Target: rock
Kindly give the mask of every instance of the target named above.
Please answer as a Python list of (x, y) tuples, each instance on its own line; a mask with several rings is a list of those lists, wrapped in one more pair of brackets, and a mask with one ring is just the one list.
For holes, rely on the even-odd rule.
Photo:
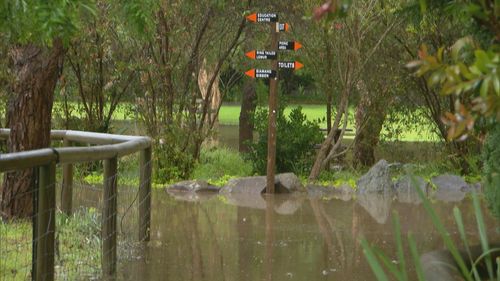
[(357, 190), (358, 194), (373, 192), (392, 192), (393, 191), (392, 187), (393, 185), (390, 174), (388, 162), (384, 160), (381, 160), (373, 166), (370, 170), (357, 181)]
[[(219, 191), (223, 194), (232, 193), (257, 194), (265, 193), (267, 182), (265, 176), (255, 176), (251, 177), (247, 177), (232, 179), (230, 179), (226, 185)], [(292, 173), (286, 173), (282, 174), (275, 175), (275, 193), (290, 193), (295, 191), (304, 189), (300, 181), (296, 175)]]
[(266, 187), (266, 176), (254, 176), (252, 177), (247, 177), (231, 179), (228, 182), (220, 191), (220, 193), (225, 194), (232, 193), (255, 194), (260, 194), (264, 192)]
[(301, 182), (299, 178), (293, 173), (284, 173), (276, 175), (275, 180), (276, 184), (282, 186), (279, 188), (283, 188), (289, 191), (288, 192), (300, 191), (304, 191), (304, 187)]
[(321, 186), (319, 185), (309, 184), (306, 186), (306, 190), (309, 198), (316, 199), (320, 199), (326, 197), (333, 197), (334, 193), (333, 188), (329, 187)]
[(349, 201), (351, 200), (353, 196), (354, 190), (350, 185), (346, 184), (342, 184), (337, 188), (335, 190), (335, 197), (343, 201)]
[[(411, 176), (404, 176), (397, 181), (394, 186), (397, 194), (398, 201), (402, 203), (407, 203), (420, 204), (422, 200), (418, 194), (417, 191), (413, 185), (413, 180)], [(413, 177), (416, 183), (418, 188), (427, 196), (427, 188), (428, 184), (423, 178), (419, 177)]]
[(188, 181), (184, 181), (176, 183), (170, 186), (168, 189), (169, 192), (218, 192), (220, 188), (208, 184), (208, 182), (203, 180), (190, 180)]
[(469, 186), (461, 177), (454, 175), (446, 175), (448, 174), (435, 177), (431, 178), (431, 183), (436, 187), (436, 191), (434, 192), (433, 197), (438, 200), (446, 202), (456, 202), (460, 201), (464, 199), (467, 191), (469, 191)]

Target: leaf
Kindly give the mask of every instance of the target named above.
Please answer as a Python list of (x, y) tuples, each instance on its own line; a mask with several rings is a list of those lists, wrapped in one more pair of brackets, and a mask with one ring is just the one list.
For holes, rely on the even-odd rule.
[(377, 279), (377, 280), (382, 281), (389, 281), (389, 280), (381, 265), (380, 264), (377, 259), (372, 248), (364, 238), (361, 241), (361, 245), (362, 245), (365, 256), (369, 264)]
[(463, 48), (468, 47), (468, 46), (472, 47), (476, 44), (475, 43), (471, 36), (467, 36), (459, 39), (451, 46), (451, 51), (453, 60), (458, 61), (459, 59), (459, 55)]
[(491, 79), (491, 77), (489, 76), (482, 81), (480, 89), (480, 95), (483, 97), (487, 97), (488, 95), (489, 87)]

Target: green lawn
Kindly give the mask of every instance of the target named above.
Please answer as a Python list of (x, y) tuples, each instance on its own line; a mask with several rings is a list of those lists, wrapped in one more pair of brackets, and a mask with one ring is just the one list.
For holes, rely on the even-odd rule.
[[(409, 128), (401, 124), (387, 122), (382, 132), (382, 137), (389, 140), (412, 141), (423, 141), (427, 142), (439, 140), (439, 137), (434, 133), (433, 133), (429, 124), (423, 124), (420, 126), (412, 126), (415, 128)], [(225, 125), (238, 125), (239, 121), (240, 107), (239, 105), (234, 105), (224, 104), (221, 108), (219, 115), (220, 124)], [(326, 128), (326, 112), (325, 105), (312, 105), (307, 104), (302, 105), (303, 113), (307, 116), (308, 120), (321, 120), (319, 127)], [(129, 103), (122, 103), (116, 110), (113, 117), (116, 121), (125, 120), (130, 120), (135, 118), (132, 108), (133, 105)], [(354, 107), (350, 111), (350, 118), (348, 121), (348, 128), (353, 129), (355, 128), (353, 119), (354, 113)], [(73, 117), (82, 117), (83, 113), (81, 109), (75, 109), (73, 111)], [(292, 109), (300, 105), (291, 105), (286, 108), (285, 113), (288, 115)], [(397, 127), (399, 130), (392, 137), (388, 137), (389, 131), (395, 132)], [(56, 108), (61, 106), (61, 103), (56, 103), (54, 107)], [(76, 103), (72, 103), (72, 107), (76, 107)], [(352, 137), (353, 132), (347, 138)]]
[[(438, 136), (432, 132), (430, 124), (425, 124), (416, 128), (408, 128), (400, 124), (392, 124), (387, 122), (382, 132), (382, 135), (387, 135), (389, 131), (389, 128), (395, 129), (396, 126), (401, 128), (397, 135), (397, 139), (401, 141), (426, 141), (426, 142), (439, 140)], [(219, 113), (219, 119), (221, 124), (226, 125), (238, 125), (240, 110), (240, 105), (223, 105)], [(302, 112), (307, 116), (308, 120), (322, 120), (319, 127), (326, 128), (326, 110), (324, 105), (302, 105)], [(353, 119), (354, 113), (354, 109), (351, 109), (347, 127), (351, 129), (355, 128)], [(300, 105), (292, 105), (286, 108), (285, 113), (288, 115), (292, 109)], [(352, 138), (352, 132), (351, 137)]]

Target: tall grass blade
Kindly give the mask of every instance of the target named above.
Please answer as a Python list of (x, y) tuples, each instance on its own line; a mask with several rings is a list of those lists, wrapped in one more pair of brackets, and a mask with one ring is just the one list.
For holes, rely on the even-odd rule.
[(406, 264), (404, 256), (403, 243), (401, 233), (401, 227), (400, 223), (399, 216), (395, 211), (394, 213), (394, 221), (393, 219), (395, 233), (396, 235), (396, 239), (397, 255), (400, 266), (400, 270), (399, 271), (401, 275), (399, 279), (397, 280), (406, 281), (408, 280), (408, 278), (406, 270)]
[(398, 268), (380, 249), (374, 248), (373, 249), (375, 255), (389, 271), (391, 273), (395, 276), (396, 280), (402, 280), (403, 276), (402, 272), (400, 272)]
[(497, 257), (496, 261), (497, 265), (497, 281), (500, 281), (500, 257)]
[(413, 259), (418, 280), (421, 281), (425, 281), (425, 276), (423, 272), (422, 266), (420, 261), (420, 257), (418, 253), (417, 247), (413, 236), (410, 232), (408, 235), (408, 241), (411, 254), (411, 255)]
[[(472, 196), (473, 198), (473, 202), (476, 219), (483, 253), (489, 252), (489, 244), (486, 231), (484, 220), (482, 213), (478, 196), (476, 192), (473, 192)], [(485, 259), (487, 268), (490, 279), (493, 280), (494, 278), (493, 263), (490, 255), (485, 257)]]
[(361, 244), (363, 248), (364, 254), (378, 281), (389, 281), (388, 277), (387, 276), (382, 267), (378, 261), (371, 247), (366, 240), (364, 237), (361, 241)]
[[(467, 253), (471, 264), (473, 264), (474, 263), (467, 238), (465, 232), (465, 228), (464, 226), (462, 217), (461, 212), (457, 207), (454, 207), (453, 212), (455, 220), (461, 239), (464, 244)], [(478, 273), (477, 269), (474, 265), (471, 270), (474, 276), (475, 280), (480, 280), (480, 277)]]
[(446, 229), (443, 224), (439, 219), (437, 215), (432, 207), (430, 202), (427, 198), (423, 193), (421, 189), (417, 187), (418, 185), (416, 179), (412, 176), (412, 182), (423, 203), (424, 208), (431, 218), (432, 222), (440, 234), (447, 248), (450, 252), (455, 260), (462, 274), (467, 281), (473, 281), (472, 277), (469, 273), (469, 271), (462, 257), (461, 257), (457, 248), (451, 239), (449, 233)]

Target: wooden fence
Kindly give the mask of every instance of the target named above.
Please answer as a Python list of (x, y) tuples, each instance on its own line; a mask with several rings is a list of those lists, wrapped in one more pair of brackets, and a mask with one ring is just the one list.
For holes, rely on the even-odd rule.
[[(33, 280), (54, 280), (54, 259), (56, 227), (55, 223), (56, 197), (56, 168), (58, 164), (62, 165), (63, 173), (61, 197), (61, 211), (69, 215), (72, 211), (73, 164), (104, 160), (103, 199), (101, 238), (102, 244), (101, 266), (104, 276), (114, 276), (116, 272), (117, 256), (117, 158), (140, 151), (139, 226), (138, 237), (139, 241), (149, 241), (150, 237), (151, 177), (152, 173), (151, 156), (151, 138), (139, 136), (128, 136), (65, 130), (51, 130), (51, 141), (62, 141), (64, 146), (56, 148), (48, 148), (0, 155), (0, 172), (6, 172), (39, 167), (38, 176), (37, 206), (34, 206), (38, 214), (33, 225), (33, 263), (32, 274)], [(0, 140), (6, 140), (11, 132), (7, 129), (0, 129)], [(70, 147), (75, 143), (94, 145), (90, 146)]]

